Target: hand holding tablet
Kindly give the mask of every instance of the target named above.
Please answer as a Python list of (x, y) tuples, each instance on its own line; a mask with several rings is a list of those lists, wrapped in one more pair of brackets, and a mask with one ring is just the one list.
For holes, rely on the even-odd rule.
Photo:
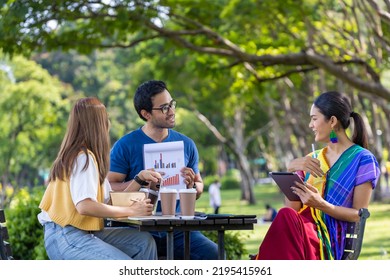
[(273, 179), (284, 194), (290, 201), (300, 201), (300, 200), (299, 196), (292, 192), (291, 187), (291, 186), (295, 185), (295, 181), (299, 182), (303, 184), (305, 183), (302, 180), (299, 175), (293, 172), (270, 172), (269, 174)]

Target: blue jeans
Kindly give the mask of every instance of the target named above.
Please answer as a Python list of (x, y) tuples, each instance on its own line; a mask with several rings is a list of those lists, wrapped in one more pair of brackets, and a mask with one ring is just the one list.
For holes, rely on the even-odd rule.
[[(218, 260), (218, 249), (217, 244), (212, 241), (205, 236), (199, 231), (190, 231), (190, 260)], [(184, 233), (181, 231), (174, 231), (174, 259), (184, 259)], [(167, 251), (166, 232), (157, 232), (153, 231), (149, 233), (151, 233), (157, 245), (158, 255), (160, 257), (165, 257)], [(161, 211), (161, 204), (159, 200), (156, 209), (157, 212)], [(178, 199), (177, 204), (176, 212), (180, 212), (180, 202)]]
[(46, 251), (50, 259), (55, 260), (129, 260), (133, 259), (138, 260), (152, 260), (157, 259), (157, 252), (156, 245), (151, 235), (147, 232), (140, 232), (133, 228), (105, 228), (100, 231), (94, 231), (92, 232), (81, 230), (72, 226), (68, 226), (62, 227), (53, 222), (44, 224), (44, 238)]

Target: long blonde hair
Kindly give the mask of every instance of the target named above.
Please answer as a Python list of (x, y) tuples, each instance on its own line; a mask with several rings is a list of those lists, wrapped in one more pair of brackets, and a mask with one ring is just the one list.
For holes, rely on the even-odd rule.
[[(105, 107), (96, 97), (86, 97), (78, 100), (74, 106), (69, 116), (67, 130), (56, 159), (54, 162), (50, 172), (49, 181), (53, 181), (57, 179), (64, 180), (69, 178), (74, 166), (76, 157), (82, 150), (88, 158), (88, 150), (94, 154), (99, 168), (98, 172), (101, 184), (106, 177), (109, 169), (109, 152), (110, 148), (109, 131), (109, 121), (107, 112)], [(88, 160), (82, 170), (87, 170), (89, 161)]]

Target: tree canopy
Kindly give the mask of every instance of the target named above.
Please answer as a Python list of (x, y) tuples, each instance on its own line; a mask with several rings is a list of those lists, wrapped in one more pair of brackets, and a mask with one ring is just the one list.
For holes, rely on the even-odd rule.
[(381, 81), (381, 76), (388, 65), (389, 37), (389, 1), (361, 0), (303, 0), (298, 2), (290, 0), (282, 1), (266, 0), (262, 1), (198, 0), (185, 1), (167, 0), (80, 1), (44, 0), (38, 2), (28, 0), (14, 1), (10, 0), (1, 6), (2, 20), (0, 25), (1, 47), (6, 53), (21, 53), (28, 54), (34, 50), (75, 49), (82, 53), (87, 53), (96, 48), (129, 48), (148, 40), (163, 38), (177, 46), (183, 47), (202, 54), (217, 56), (219, 66), (231, 67), (238, 64), (254, 75), (258, 81), (274, 80), (294, 74), (321, 69), (359, 90), (372, 96), (390, 100), (390, 91)]
[[(1, 184), (0, 193), (4, 196), (5, 188), (11, 183), (15, 186), (30, 186), (31, 182), (43, 182), (47, 169), (43, 169), (56, 154), (60, 136), (62, 136), (68, 115), (69, 101), (68, 96), (72, 89), (65, 86), (34, 62), (21, 57), (15, 57), (12, 61), (5, 59), (0, 53), (0, 64), (6, 66), (7, 71), (0, 71), (0, 127), (1, 131), (0, 138), (0, 168)], [(0, 206), (3, 201), (0, 197)], [(38, 174), (42, 175), (40, 180)]]

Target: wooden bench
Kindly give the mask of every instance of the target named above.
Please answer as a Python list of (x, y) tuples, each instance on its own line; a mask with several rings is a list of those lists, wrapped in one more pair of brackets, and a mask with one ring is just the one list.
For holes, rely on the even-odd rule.
[(5, 217), (5, 213), (3, 209), (0, 209), (0, 260), (11, 260), (13, 259), (12, 254), (12, 252), (10, 244), (8, 241), (9, 237), (8, 232), (8, 230), (5, 224), (6, 220)]
[[(360, 254), (362, 246), (365, 228), (367, 218), (371, 215), (367, 208), (360, 208), (359, 211), (360, 220), (357, 222), (349, 222), (347, 228), (345, 243), (345, 247), (343, 255), (341, 259), (344, 260), (357, 260)], [(256, 259), (256, 254), (252, 254), (248, 256), (252, 260)]]

